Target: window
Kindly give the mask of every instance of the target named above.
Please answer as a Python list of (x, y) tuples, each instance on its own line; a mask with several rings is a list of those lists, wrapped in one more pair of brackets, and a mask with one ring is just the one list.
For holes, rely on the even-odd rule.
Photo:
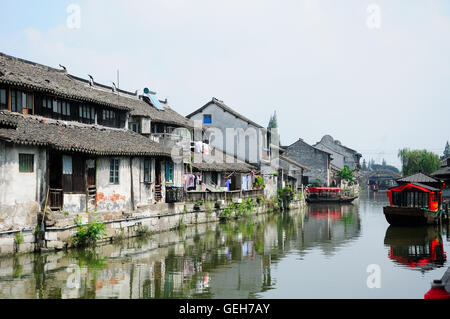
[(137, 133), (139, 133), (139, 124), (137, 123), (129, 123), (129, 130), (133, 131)]
[(33, 95), (31, 93), (27, 93), (26, 96), (26, 107), (28, 110), (28, 114), (32, 114), (33, 106)]
[(8, 107), (7, 102), (7, 90), (5, 89), (0, 89), (0, 109), (6, 109)]
[(151, 181), (151, 159), (144, 159), (144, 183), (150, 183)]
[(14, 112), (22, 113), (23, 109), (27, 108), (26, 104), (27, 98), (27, 94), (23, 92), (16, 90), (11, 90), (11, 111)]
[(113, 184), (119, 184), (119, 172), (120, 160), (116, 158), (110, 160), (110, 183)]
[(70, 106), (69, 102), (62, 101), (61, 104), (61, 111), (62, 115), (66, 116), (70, 116)]
[(19, 154), (19, 172), (33, 172), (34, 170), (34, 155), (32, 154)]
[(212, 116), (208, 114), (204, 114), (206, 115), (203, 115), (203, 123), (206, 124), (211, 124), (212, 122)]
[(83, 105), (79, 105), (79, 117), (82, 122), (85, 123), (91, 124), (95, 122), (95, 110), (93, 106)]
[(165, 168), (165, 178), (166, 182), (173, 182), (173, 174), (174, 166), (173, 162), (170, 161), (166, 161)]
[(107, 126), (116, 127), (118, 126), (118, 121), (116, 120), (118, 116), (115, 111), (108, 109), (103, 109), (102, 111), (102, 115), (99, 121), (99, 124)]

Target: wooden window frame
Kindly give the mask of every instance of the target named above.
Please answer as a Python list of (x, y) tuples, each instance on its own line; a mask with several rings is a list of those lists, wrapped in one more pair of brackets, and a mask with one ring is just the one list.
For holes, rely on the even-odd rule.
[(110, 161), (110, 170), (109, 183), (115, 185), (119, 185), (120, 183), (120, 158), (111, 158)]
[[(144, 172), (143, 176), (144, 180), (143, 179), (144, 183), (148, 183), (148, 184), (153, 182), (152, 165), (152, 159), (150, 158), (144, 158)], [(146, 167), (146, 165), (148, 162), (148, 167)]]
[[(24, 153), (19, 153), (19, 172), (22, 173), (34, 173), (34, 154)], [(31, 163), (31, 168), (30, 166)]]
[(3, 105), (1, 102), (1, 92), (0, 95), (0, 110), (8, 110), (9, 108), (9, 92), (8, 88), (4, 87), (0, 87), (0, 92), (3, 91), (4, 91), (5, 95), (5, 100)]
[[(175, 168), (174, 163), (170, 161), (166, 161), (165, 164), (165, 182), (168, 183), (174, 183), (174, 172)], [(171, 179), (168, 179), (168, 174), (170, 178), (171, 176)], [(171, 167), (171, 171), (170, 169)]]

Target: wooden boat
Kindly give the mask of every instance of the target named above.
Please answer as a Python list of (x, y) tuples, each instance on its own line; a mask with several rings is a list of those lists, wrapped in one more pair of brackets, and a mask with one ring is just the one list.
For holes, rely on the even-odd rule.
[(442, 207), (442, 189), (416, 182), (414, 183), (408, 183), (392, 188), (386, 191), (390, 204), (389, 206), (384, 207), (384, 214), (386, 219), (390, 225), (401, 226), (415, 226), (435, 223), (436, 217)]
[(307, 203), (350, 203), (358, 197), (356, 196), (345, 196), (342, 189), (337, 187), (311, 187), (307, 189), (306, 198)]

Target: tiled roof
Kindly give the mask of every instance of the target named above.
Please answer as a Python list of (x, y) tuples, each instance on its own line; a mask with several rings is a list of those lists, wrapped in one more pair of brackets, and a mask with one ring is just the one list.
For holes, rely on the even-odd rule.
[(397, 182), (410, 183), (439, 183), (440, 181), (429, 176), (423, 173), (417, 173), (415, 174), (398, 179), (397, 178)]
[(129, 155), (170, 156), (170, 149), (143, 136), (128, 130), (103, 128), (83, 124), (74, 122), (66, 122), (47, 119), (41, 117), (11, 113), (8, 111), (0, 111), (0, 122), (5, 123), (13, 123), (17, 127), (5, 128), (0, 127), (0, 140), (17, 144), (32, 145), (48, 147), (62, 151), (86, 153), (96, 155)]
[(205, 108), (211, 104), (214, 104), (220, 107), (227, 112), (244, 121), (258, 128), (260, 128), (264, 129), (262, 126), (252, 121), (236, 111), (231, 108), (221, 101), (215, 98), (211, 98), (213, 99), (210, 101), (202, 107), (198, 109), (185, 117), (190, 118), (196, 114), (202, 112)]
[(248, 164), (244, 163), (211, 163), (213, 164), (205, 163), (193, 163), (192, 166), (196, 169), (200, 171), (208, 171), (225, 172), (229, 172), (248, 173), (256, 170), (256, 167), (254, 167)]
[[(206, 171), (229, 172), (248, 173), (256, 170), (256, 167), (243, 161), (236, 158), (217, 149), (215, 149), (214, 154), (210, 157), (208, 162), (203, 158), (201, 163), (192, 163), (192, 167), (200, 171)], [(195, 156), (193, 160), (196, 160)], [(214, 162), (210, 164), (209, 162)]]
[(130, 106), (131, 110), (129, 115), (135, 116), (139, 116), (150, 117), (153, 122), (157, 122), (190, 128), (194, 128), (194, 123), (189, 119), (183, 116), (172, 109), (165, 101), (160, 104), (164, 107), (164, 110), (159, 110), (140, 99), (133, 102)]
[(431, 174), (432, 176), (441, 177), (450, 177), (450, 167), (441, 167), (440, 169)]
[(132, 115), (149, 116), (152, 121), (159, 122), (187, 127), (194, 127), (188, 119), (173, 110), (166, 103), (163, 110), (158, 110), (140, 98), (135, 94), (121, 90), (113, 91), (112, 87), (93, 82), (91, 87), (90, 81), (69, 74), (64, 70), (60, 70), (0, 53), (0, 84), (4, 84), (17, 86), (71, 100), (89, 102), (122, 110), (129, 110)]
[(286, 156), (281, 156), (278, 158), (282, 161), (285, 161), (290, 164), (294, 165), (303, 169), (306, 171), (310, 171), (311, 169), (308, 167)]

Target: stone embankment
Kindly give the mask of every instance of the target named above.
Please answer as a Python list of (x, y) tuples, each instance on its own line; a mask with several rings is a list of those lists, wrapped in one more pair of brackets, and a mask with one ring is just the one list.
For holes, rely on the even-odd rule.
[[(198, 224), (216, 222), (220, 221), (220, 215), (228, 204), (223, 203), (209, 203), (198, 205), (190, 203), (157, 204), (139, 207), (134, 211), (125, 211), (90, 213), (86, 212), (77, 214), (54, 212), (45, 216), (45, 231), (41, 231), (40, 222), (38, 217), (30, 227), (0, 232), (0, 256), (37, 251), (45, 251), (60, 250), (72, 247), (72, 239), (77, 230), (77, 225), (74, 220), (78, 217), (82, 224), (88, 224), (95, 219), (105, 224), (106, 228), (106, 235), (99, 242), (104, 242), (139, 236), (145, 233), (152, 234), (159, 233), (187, 226)], [(252, 214), (262, 214), (268, 211), (265, 204), (255, 204)], [(291, 201), (290, 209), (303, 207), (305, 203), (303, 199)]]

